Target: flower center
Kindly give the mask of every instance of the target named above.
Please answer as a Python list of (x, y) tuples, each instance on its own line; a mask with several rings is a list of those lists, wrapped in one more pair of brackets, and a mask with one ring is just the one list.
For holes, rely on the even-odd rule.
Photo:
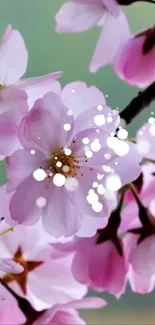
[[(76, 176), (76, 170), (80, 168), (78, 165), (78, 160), (74, 158), (70, 149), (66, 149), (64, 148), (57, 152), (54, 152), (50, 158), (48, 168), (50, 169), (51, 173), (52, 174), (59, 173), (65, 176), (65, 177), (72, 176)], [(49, 172), (49, 176), (50, 178), (50, 174)]]

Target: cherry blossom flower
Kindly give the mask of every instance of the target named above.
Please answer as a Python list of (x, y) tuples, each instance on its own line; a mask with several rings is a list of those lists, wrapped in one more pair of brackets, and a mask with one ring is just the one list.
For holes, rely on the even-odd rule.
[(155, 26), (146, 30), (130, 38), (126, 44), (122, 48), (119, 54), (116, 59), (115, 64), (115, 70), (118, 75), (122, 79), (126, 81), (130, 84), (135, 85), (141, 87), (146, 87), (152, 83), (155, 79), (155, 40), (154, 42), (155, 36)]
[[(125, 288), (127, 271), (127, 267), (125, 257), (123, 253), (123, 245), (121, 241), (122, 240), (118, 240), (119, 250), (115, 243), (110, 238), (106, 238), (106, 232), (104, 232), (101, 243), (98, 242), (99, 238), (99, 233), (93, 237), (89, 238), (77, 238), (72, 242), (64, 244), (55, 244), (55, 247), (58, 252), (58, 258), (61, 253), (66, 255), (71, 252), (73, 252), (74, 256), (72, 264), (72, 271), (74, 276), (76, 280), (82, 284), (86, 284), (92, 289), (99, 292), (106, 291), (118, 297), (124, 292)], [(57, 255), (55, 252), (55, 258)]]
[(76, 310), (79, 309), (93, 309), (102, 308), (106, 306), (106, 301), (100, 298), (95, 297), (91, 297), (87, 298), (87, 296), (85, 299), (72, 301), (69, 303), (61, 305), (56, 305), (53, 307), (44, 312), (33, 324), (34, 325), (48, 324), (63, 325), (61, 324), (68, 325), (73, 325), (71, 324), (80, 325), (84, 325), (86, 324), (81, 318)]
[(63, 4), (56, 16), (56, 31), (60, 33), (78, 33), (86, 31), (97, 25), (103, 28), (94, 53), (92, 60), (90, 64), (90, 71), (95, 72), (104, 65), (113, 63), (113, 61), (120, 48), (129, 37), (129, 29), (128, 24), (123, 12), (119, 8), (118, 3), (114, 0), (71, 0), (64, 4)]
[(75, 299), (81, 299), (86, 294), (87, 290), (86, 286), (79, 284), (74, 278), (71, 271), (72, 258), (71, 254), (66, 257), (61, 256), (61, 259), (52, 259), (52, 252), (55, 248), (48, 244), (52, 242), (52, 238), (43, 230), (42, 225), (38, 224), (33, 227), (18, 226), (14, 228), (14, 231), (3, 235), (1, 241), (1, 256), (4, 258), (9, 258), (16, 262), (20, 262), (24, 269), (23, 273), (15, 274), (8, 273), (0, 272), (0, 275), (5, 283), (9, 286), (20, 296), (29, 300), (29, 301), (36, 310), (42, 310), (51, 307), (56, 304), (63, 304)]
[[(109, 137), (109, 128), (114, 131), (119, 122), (119, 116), (109, 108), (98, 105), (85, 111), (74, 119), (74, 115), (70, 113), (63, 104), (59, 96), (51, 92), (42, 99), (38, 100), (27, 116), (22, 121), (20, 132), (20, 139), (24, 149), (17, 151), (10, 157), (9, 161), (7, 174), (9, 182), (8, 187), (8, 191), (12, 191), (16, 190), (11, 200), (10, 205), (11, 218), (21, 224), (27, 224), (32, 225), (41, 217), (45, 229), (52, 235), (57, 237), (62, 236), (71, 236), (80, 230), (82, 220), (85, 215), (92, 217), (101, 217), (108, 218), (111, 211), (116, 205), (116, 192), (122, 185), (136, 179), (140, 172), (139, 163), (141, 159), (141, 155), (136, 152), (134, 144), (119, 140), (114, 137)], [(40, 196), (45, 201), (41, 206), (35, 203)], [(122, 168), (122, 164), (126, 164), (128, 173)], [(110, 119), (110, 124), (106, 119), (107, 114)], [(21, 198), (25, 200), (20, 204)], [(107, 164), (107, 154), (109, 159)]]
[(18, 138), (18, 129), (22, 118), (32, 106), (36, 99), (42, 97), (47, 92), (51, 90), (59, 93), (61, 88), (59, 82), (55, 80), (61, 76), (61, 72), (58, 72), (35, 78), (20, 80), (20, 79), (26, 71), (28, 58), (28, 53), (23, 38), (17, 30), (12, 29), (11, 25), (9, 25), (4, 33), (0, 48), (0, 151), (1, 159), (12, 154), (16, 150), (22, 148)]

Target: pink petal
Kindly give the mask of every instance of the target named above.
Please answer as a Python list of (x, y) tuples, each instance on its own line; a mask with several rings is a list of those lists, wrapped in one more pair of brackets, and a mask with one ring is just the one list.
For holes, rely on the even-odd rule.
[[(108, 221), (108, 217), (107, 219), (102, 217), (98, 217), (98, 218), (88, 216), (84, 216), (83, 221), (82, 219), (82, 224), (79, 231), (77, 232), (76, 236), (81, 237), (91, 237), (95, 235), (98, 229), (106, 227)], [(87, 226), (88, 224), (89, 226), (89, 227)]]
[(70, 83), (63, 88), (61, 95), (62, 100), (64, 104), (73, 114), (74, 118), (75, 118), (85, 111), (86, 111), (99, 105), (101, 105), (105, 106), (106, 102), (105, 98), (103, 94), (99, 89), (94, 86), (88, 87), (87, 86), (84, 82), (72, 82), (74, 83)]
[(18, 274), (18, 273), (22, 273), (24, 270), (23, 266), (18, 263), (17, 264), (14, 260), (8, 259), (0, 259), (0, 271), (7, 273)]
[[(10, 216), (10, 212), (9, 207), (10, 201), (14, 193), (15, 192), (8, 193), (7, 190), (7, 184), (6, 184), (0, 187), (0, 198), (1, 196), (0, 204), (1, 218), (5, 218), (5, 220), (8, 224), (8, 226), (4, 224), (4, 229), (0, 229), (0, 232), (2, 232), (8, 228), (9, 228), (9, 224), (10, 226), (14, 226), (17, 224), (11, 220)], [(1, 226), (3, 224), (1, 223), (0, 223)]]
[(112, 64), (121, 46), (128, 40), (129, 36), (129, 27), (127, 21), (123, 12), (120, 12), (119, 16), (115, 17), (110, 14), (108, 14), (105, 20), (103, 29), (102, 31), (95, 50), (92, 60), (90, 64), (90, 72), (95, 72), (100, 68), (105, 65), (110, 64)]
[(31, 111), (30, 111), (26, 121), (24, 121), (24, 125), (21, 125), (22, 130), (20, 130), (20, 136), (21, 144), (24, 139), (24, 144), (28, 143), (30, 138), (30, 147), (32, 146), (32, 142), (36, 144), (40, 148), (49, 155), (51, 155), (51, 150), (53, 151), (57, 150), (65, 145), (70, 135), (70, 131), (65, 131), (64, 128), (65, 124), (69, 124), (71, 130), (72, 129), (73, 117), (67, 115), (67, 111), (60, 99), (58, 95), (52, 92), (46, 94), (43, 99), (37, 100), (34, 106)]
[(15, 190), (19, 185), (23, 182), (36, 170), (40, 168), (40, 166), (44, 166), (46, 159), (45, 155), (41, 151), (37, 150), (24, 149), (16, 151), (9, 159), (9, 162), (7, 172), (7, 177), (9, 181), (8, 186), (8, 190), (11, 191)]
[(26, 114), (28, 110), (27, 99), (27, 93), (26, 95), (25, 91), (21, 90), (16, 87), (12, 86), (9, 86), (5, 88), (0, 92), (0, 112), (2, 113), (8, 111), (12, 111), (18, 113), (21, 117)]
[(118, 15), (120, 11), (119, 6), (116, 0), (102, 0), (103, 3), (111, 14), (115, 16), (119, 16)]
[(112, 242), (107, 240), (104, 244), (98, 245), (94, 255), (89, 264), (89, 270), (90, 278), (92, 283), (92, 287), (97, 290), (105, 290), (115, 295), (120, 295), (123, 291), (126, 278), (126, 267), (124, 257), (120, 256), (116, 248)]
[(18, 137), (18, 130), (20, 122), (20, 117), (15, 113), (11, 111), (8, 111), (0, 115), (0, 154), (5, 156), (9, 156), (14, 152), (22, 147)]
[(46, 75), (34, 78), (31, 78), (22, 80), (18, 83), (18, 87), (26, 92), (28, 96), (28, 104), (30, 109), (34, 104), (35, 102), (38, 98), (42, 98), (47, 92), (52, 91), (58, 94), (60, 94), (61, 90), (61, 86), (59, 82), (57, 80), (62, 74), (62, 72), (57, 72)]
[[(118, 126), (120, 122), (120, 120), (119, 115), (115, 114), (116, 113), (112, 111), (112, 109), (107, 106), (103, 106), (99, 112), (98, 107), (100, 107), (100, 105), (91, 108), (82, 112), (77, 117), (75, 120), (74, 129), (74, 134), (75, 134), (86, 129), (96, 128), (95, 129), (96, 133), (96, 137), (100, 131), (97, 130), (104, 130), (109, 133), (114, 132)], [(99, 118), (101, 121), (101, 123), (99, 123)], [(109, 116), (110, 118), (110, 123), (109, 120)]]
[[(48, 189), (46, 198), (47, 200), (47, 204), (44, 209), (43, 218), (42, 222), (44, 227), (48, 233), (55, 237), (66, 236), (71, 236), (77, 232), (80, 228), (81, 224), (82, 214), (72, 202), (72, 201), (69, 197), (67, 192), (65, 188), (59, 188), (52, 184), (51, 184)], [(61, 205), (60, 203), (61, 200)]]
[(138, 273), (143, 276), (145, 277), (149, 277), (153, 275), (155, 272), (155, 266), (154, 262), (152, 262), (153, 257), (154, 259), (154, 248), (153, 251), (151, 246), (154, 244), (155, 238), (155, 236), (153, 235), (148, 237), (147, 238), (134, 248), (132, 250), (130, 254), (130, 262), (132, 265), (132, 266), (136, 273)]
[(90, 5), (87, 0), (86, 3), (82, 3), (75, 1), (70, 1), (62, 5), (59, 11), (56, 16), (56, 31), (60, 33), (78, 33), (84, 31), (85, 31), (91, 28), (101, 19), (104, 14), (105, 10), (103, 5), (100, 0), (98, 5), (92, 5), (92, 0)]
[(20, 224), (29, 225), (35, 224), (39, 219), (41, 217), (42, 213), (41, 209), (36, 205), (36, 201), (38, 197), (44, 197), (44, 186), (45, 186), (44, 182), (38, 182), (32, 177), (30, 177), (24, 182), (19, 186), (12, 198), (10, 204), (10, 208), (11, 218), (16, 221)]
[[(142, 159), (142, 155), (141, 154), (137, 152), (137, 149), (135, 144), (130, 142), (127, 142), (128, 146), (129, 146), (129, 150), (127, 154), (121, 157), (117, 156), (116, 159), (111, 162), (110, 163), (111, 168), (114, 168), (115, 172), (119, 175), (121, 179), (122, 185), (124, 185), (133, 181), (137, 179), (141, 172), (141, 170), (140, 163)], [(116, 166), (115, 162), (119, 163)], [(122, 166), (127, 166), (124, 168), (122, 168)], [(121, 147), (121, 143), (120, 141), (120, 145)], [(129, 170), (128, 171), (128, 172), (125, 171)]]
[(143, 145), (143, 140), (145, 145), (145, 140), (146, 142), (146, 146), (148, 143), (148, 152), (146, 153), (148, 158), (154, 159), (155, 153), (155, 137), (154, 132), (155, 128), (154, 124), (145, 123), (142, 127), (138, 130), (136, 138), (138, 146), (139, 145)]
[(0, 84), (4, 85), (8, 85), (15, 84), (22, 76), (25, 73), (27, 66), (28, 55), (26, 47), (23, 39), (21, 35), (17, 30), (13, 30), (9, 25), (7, 29), (8, 30), (6, 30), (1, 44), (0, 51)]
[(152, 292), (154, 288), (155, 282), (153, 278), (154, 277), (145, 277), (137, 273), (133, 270), (132, 266), (130, 266), (130, 271), (129, 269), (128, 277), (132, 291), (139, 294), (144, 294)]
[(95, 309), (104, 307), (108, 304), (107, 303), (104, 299), (97, 297), (87, 297), (85, 298), (84, 298), (80, 300), (75, 300), (67, 304), (66, 303), (66, 307), (70, 308), (79, 309)]

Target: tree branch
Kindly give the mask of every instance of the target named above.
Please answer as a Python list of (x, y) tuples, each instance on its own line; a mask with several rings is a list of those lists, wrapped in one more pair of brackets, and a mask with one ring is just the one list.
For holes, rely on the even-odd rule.
[(126, 123), (127, 124), (131, 123), (134, 118), (146, 108), (155, 100), (155, 82), (153, 82), (149, 87), (142, 91), (138, 93), (138, 95), (122, 110), (120, 114), (121, 119), (123, 119)]

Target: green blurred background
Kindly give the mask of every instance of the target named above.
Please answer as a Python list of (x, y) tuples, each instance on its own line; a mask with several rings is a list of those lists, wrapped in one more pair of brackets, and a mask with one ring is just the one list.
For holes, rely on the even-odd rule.
[[(69, 82), (77, 80), (83, 80), (98, 87), (106, 94), (108, 94), (108, 104), (113, 108), (119, 107), (121, 109), (126, 106), (139, 89), (129, 86), (118, 79), (115, 75), (111, 67), (105, 67), (95, 74), (89, 74), (88, 67), (99, 33), (99, 28), (96, 28), (86, 33), (75, 35), (62, 35), (55, 33), (55, 24), (54, 17), (64, 0), (0, 0), (0, 34), (2, 34), (8, 24), (11, 23), (13, 27), (19, 30), (24, 37), (29, 53), (29, 62), (26, 77), (32, 77), (60, 70), (65, 71), (61, 81), (63, 85)], [(154, 300), (155, 294), (147, 295), (141, 295), (131, 294), (130, 288), (123, 297), (118, 301), (108, 295), (104, 295), (107, 299), (109, 303), (108, 307), (102, 311), (92, 312), (83, 312), (84, 318), (88, 320), (89, 324), (155, 324)], [(150, 4), (140, 4), (129, 6), (125, 11), (128, 17), (132, 32), (136, 32), (153, 24), (155, 16), (155, 6)], [(129, 128), (130, 134), (134, 135), (137, 129), (142, 123), (148, 119), (155, 106), (153, 104), (152, 107), (138, 117)], [(4, 167), (1, 163), (0, 173), (1, 185), (5, 180), (5, 174)]]

